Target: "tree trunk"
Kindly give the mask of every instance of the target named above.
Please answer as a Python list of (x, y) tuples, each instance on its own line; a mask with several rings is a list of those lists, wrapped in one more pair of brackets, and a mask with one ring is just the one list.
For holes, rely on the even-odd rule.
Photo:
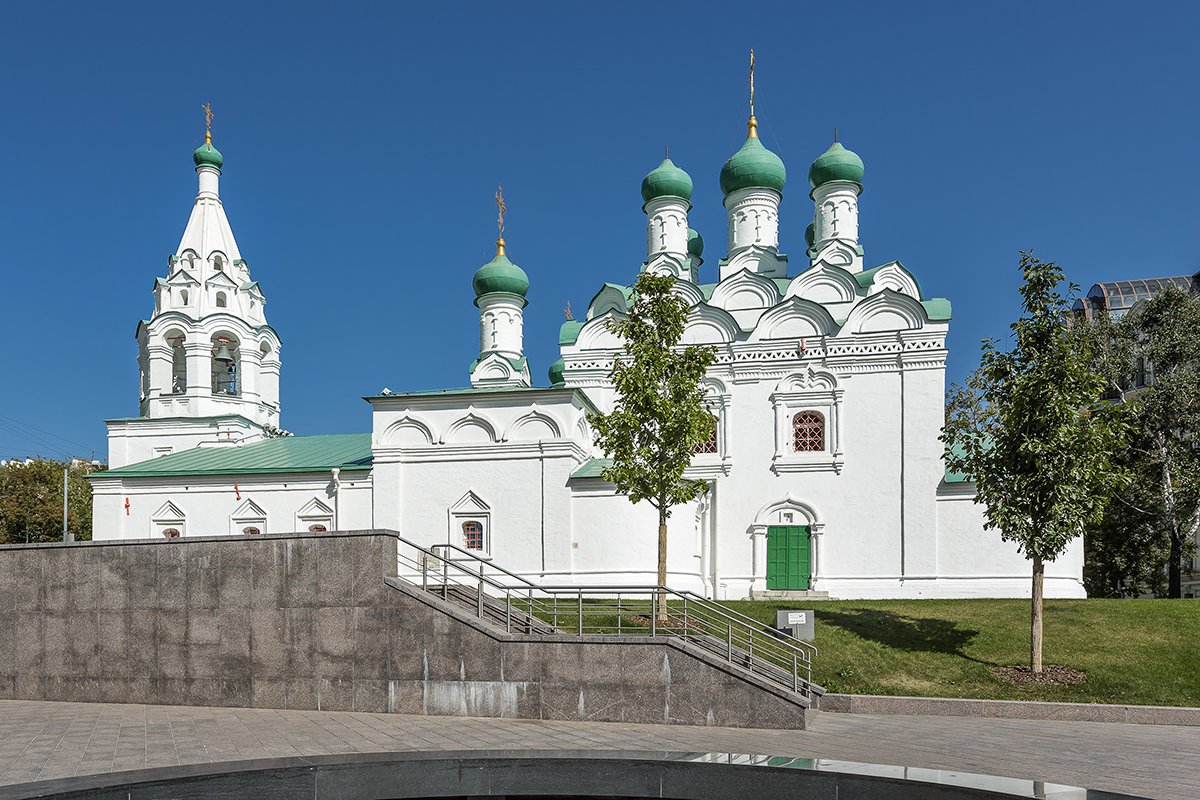
[(1182, 537), (1176, 530), (1171, 530), (1169, 538), (1170, 544), (1168, 570), (1168, 598), (1177, 599), (1182, 598), (1181, 570), (1183, 556)]
[(1174, 599), (1182, 598), (1181, 581), (1182, 541), (1179, 535), (1180, 531), (1177, 504), (1170, 467), (1169, 454), (1164, 435), (1160, 433), (1158, 437), (1160, 459), (1162, 459), (1161, 486), (1162, 499), (1165, 512), (1170, 545), (1170, 553), (1168, 563), (1168, 597)]
[(1041, 557), (1034, 556), (1032, 571), (1031, 633), (1031, 671), (1035, 673), (1042, 673), (1043, 615), (1043, 589), (1044, 567)]
[[(665, 501), (659, 507), (658, 552), (657, 582), (659, 586), (666, 586), (667, 544), (667, 521)], [(660, 592), (658, 598), (658, 618), (660, 622), (665, 622), (667, 618), (667, 610), (666, 606), (667, 598), (665, 592)]]

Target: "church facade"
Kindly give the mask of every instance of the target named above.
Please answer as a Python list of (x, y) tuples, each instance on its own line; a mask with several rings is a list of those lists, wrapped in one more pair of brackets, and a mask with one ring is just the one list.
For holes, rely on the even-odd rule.
[[(208, 140), (193, 154), (200, 187), (183, 239), (154, 288), (154, 312), (138, 326), (140, 416), (109, 421), (110, 471), (93, 474), (95, 539), (226, 535), (387, 527), (422, 544), (453, 543), (538, 582), (589, 586), (655, 583), (657, 516), (646, 503), (633, 505), (602, 477), (606, 461), (593, 445), (587, 415), (611, 409), (615, 398), (607, 374), (622, 345), (608, 325), (627, 311), (632, 273), (599, 288), (582, 319), (564, 322), (547, 386), (535, 386), (522, 348), (529, 279), (498, 240), (496, 257), (475, 272), (473, 287), (480, 318), (480, 349), (467, 388), (373, 396), (371, 433), (294, 437), (280, 430), (280, 339), (266, 321), (264, 295), (241, 257), (219, 198), (222, 158)], [(728, 233), (715, 284), (700, 281), (704, 241), (687, 223), (693, 181), (667, 158), (641, 182), (648, 238), (643, 270), (670, 275), (691, 309), (683, 341), (715, 345), (718, 354), (704, 381), (718, 425), (698, 448), (686, 475), (709, 484), (700, 501), (674, 509), (668, 528), (668, 584), (721, 600), (770, 595), (854, 598), (1028, 596), (1030, 564), (994, 530), (986, 530), (970, 482), (945, 470), (941, 443), (950, 302), (926, 296), (914, 275), (897, 260), (867, 268), (858, 226), (864, 164), (836, 141), (808, 170), (814, 214), (798, 267), (779, 249), (778, 222), (786, 175), (784, 163), (761, 143), (751, 115), (747, 140), (720, 171)], [(1046, 569), (1046, 596), (1082, 598), (1082, 547), (1078, 541)]]

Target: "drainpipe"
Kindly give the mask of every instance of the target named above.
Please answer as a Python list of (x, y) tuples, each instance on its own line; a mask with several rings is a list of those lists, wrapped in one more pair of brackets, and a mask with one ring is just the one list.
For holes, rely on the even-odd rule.
[(332, 530), (338, 530), (339, 517), (340, 475), (340, 468), (333, 468), (331, 472), (333, 487), (333, 521)]

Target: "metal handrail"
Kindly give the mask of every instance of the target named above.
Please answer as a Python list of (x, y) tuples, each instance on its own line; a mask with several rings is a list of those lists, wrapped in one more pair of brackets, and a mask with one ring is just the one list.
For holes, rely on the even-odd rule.
[[(613, 624), (584, 625), (587, 617), (611, 617), (615, 610), (617, 634), (646, 634), (645, 626), (626, 624), (624, 613), (642, 614), (648, 620), (650, 636), (675, 635), (769, 680), (805, 695), (821, 688), (811, 685), (811, 665), (818, 648), (692, 592), (654, 585), (539, 585), (454, 544), (436, 544), (425, 547), (396, 535), (397, 540), (423, 554), (410, 559), (397, 550), (398, 561), (419, 572), (422, 589), (469, 607), (479, 619), (489, 615), (509, 631), (524, 629), (529, 633), (612, 634)], [(487, 566), (518, 582), (512, 586), (483, 573)], [(452, 558), (438, 550), (453, 550), (467, 559)], [(571, 621), (561, 628), (561, 619), (569, 613)], [(661, 625), (660, 614), (675, 624)], [(431, 574), (442, 583), (429, 584)], [(469, 563), (476, 562), (478, 570), (471, 569)], [(458, 596), (451, 597), (452, 586)]]
[(429, 551), (435, 551), (439, 549), (452, 549), (480, 562), (480, 573), (485, 565), (531, 587), (536, 587), (537, 584), (490, 561), (483, 559), (475, 553), (453, 544), (443, 543), (429, 546)]

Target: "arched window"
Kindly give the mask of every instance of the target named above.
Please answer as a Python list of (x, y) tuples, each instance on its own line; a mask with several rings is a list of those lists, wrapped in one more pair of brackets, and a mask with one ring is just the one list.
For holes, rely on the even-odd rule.
[(484, 535), (482, 523), (472, 520), (463, 523), (462, 527), (463, 533), (464, 547), (469, 550), (484, 550)]
[(793, 431), (793, 443), (795, 452), (818, 452), (824, 450), (824, 418), (820, 413), (813, 411), (803, 411), (795, 414), (792, 421)]
[(716, 454), (718, 451), (717, 439), (718, 427), (714, 424), (707, 439), (703, 440), (696, 444), (693, 452), (696, 454)]
[(261, 534), (261, 530), (259, 528), (252, 526), (243, 529), (243, 534), (248, 535), (257, 535)]
[(311, 532), (327, 532), (327, 527), (322, 524), (314, 524), (309, 526), (308, 531)]
[(184, 307), (188, 304), (189, 298), (189, 294), (187, 289), (182, 289), (180, 292), (181, 303)]
[(164, 537), (169, 539), (180, 538), (180, 531), (175, 528), (168, 528), (163, 531)]
[(227, 298), (225, 292), (217, 292), (216, 294), (215, 303), (216, 307), (221, 308), (227, 307)]
[(214, 267), (216, 271), (223, 271), (224, 263), (220, 255), (214, 255)]

